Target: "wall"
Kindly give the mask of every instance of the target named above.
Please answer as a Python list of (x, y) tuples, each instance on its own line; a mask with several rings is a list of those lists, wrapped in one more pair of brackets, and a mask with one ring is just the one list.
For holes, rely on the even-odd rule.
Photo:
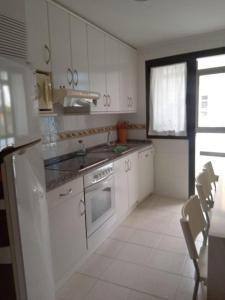
[[(179, 140), (153, 140), (156, 149), (155, 160), (155, 192), (164, 195), (184, 199), (188, 197), (188, 142)], [(145, 61), (151, 59), (184, 53), (209, 49), (225, 46), (225, 30), (216, 32), (195, 36), (169, 41), (139, 49), (138, 92), (138, 113), (129, 119), (133, 122), (142, 123), (146, 123), (146, 107), (145, 103), (146, 99), (145, 94)], [(134, 130), (130, 133), (130, 137), (135, 138), (145, 138), (145, 130)]]
[[(41, 129), (43, 144), (42, 148), (43, 154), (44, 159), (75, 151), (77, 148), (79, 139), (82, 139), (87, 147), (98, 145), (96, 144), (106, 143), (107, 136), (107, 132), (97, 134), (89, 135), (83, 137), (75, 138), (70, 138), (62, 140), (57, 140), (57, 134), (61, 132), (65, 132), (76, 131), (85, 129), (96, 128), (106, 126), (111, 126), (116, 124), (119, 118), (119, 115), (90, 115), (86, 116), (64, 115), (60, 112), (57, 117), (41, 117), (40, 120)], [(112, 131), (111, 140), (117, 140), (116, 131)]]

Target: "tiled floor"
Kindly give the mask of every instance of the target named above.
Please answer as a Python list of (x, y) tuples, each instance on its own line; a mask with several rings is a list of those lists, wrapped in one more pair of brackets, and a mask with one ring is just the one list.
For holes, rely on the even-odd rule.
[[(191, 300), (192, 296), (194, 280), (193, 279), (194, 273), (192, 264), (187, 254), (186, 245), (182, 233), (179, 222), (182, 203), (177, 200), (153, 196), (141, 204), (123, 223), (97, 250), (59, 292), (59, 300), (155, 300), (160, 299), (183, 300)], [(199, 300), (206, 300), (206, 291), (205, 287), (199, 286)]]

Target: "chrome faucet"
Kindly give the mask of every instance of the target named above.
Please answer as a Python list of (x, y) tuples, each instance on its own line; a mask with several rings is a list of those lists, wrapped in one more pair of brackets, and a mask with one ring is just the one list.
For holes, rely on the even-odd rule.
[(111, 145), (110, 140), (111, 130), (109, 130), (107, 134), (107, 145), (110, 146)]

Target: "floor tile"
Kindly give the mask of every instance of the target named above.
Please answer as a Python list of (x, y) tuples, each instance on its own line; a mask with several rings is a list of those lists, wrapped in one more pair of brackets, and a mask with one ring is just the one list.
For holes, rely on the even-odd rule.
[(98, 281), (96, 285), (94, 287), (84, 299), (85, 300), (127, 300), (130, 290), (126, 288), (116, 285), (102, 281)]
[(92, 254), (87, 260), (81, 267), (78, 272), (84, 274), (98, 278), (113, 262), (113, 259), (100, 255), (96, 254)]
[(132, 290), (130, 290), (130, 292), (128, 296), (127, 300), (160, 300), (160, 298), (157, 298), (148, 294), (134, 291)]
[[(175, 296), (175, 300), (192, 300), (193, 292), (195, 283), (193, 279), (185, 278), (186, 277), (181, 277), (177, 291)], [(207, 296), (207, 289), (201, 282), (199, 285), (198, 291), (198, 295), (197, 300), (206, 300)]]
[(187, 247), (184, 239), (183, 238), (179, 238), (165, 235), (163, 235), (159, 243), (158, 248), (159, 249), (166, 251), (171, 251), (173, 252), (186, 254), (187, 252)]
[(129, 237), (133, 234), (134, 230), (134, 229), (128, 227), (122, 226), (121, 226), (115, 230), (111, 235), (110, 237), (111, 239), (115, 239), (121, 241), (128, 241)]
[(147, 293), (154, 296), (162, 297), (166, 299), (173, 299), (179, 282), (179, 276), (148, 268), (142, 266), (124, 262), (120, 261), (114, 261), (110, 266), (105, 272), (101, 275), (103, 279), (112, 283), (118, 284), (135, 290), (141, 292)]
[(149, 293), (155, 296), (161, 297), (167, 299), (174, 299), (177, 288), (179, 283), (180, 278), (181, 277), (176, 275), (156, 270), (149, 268), (145, 268), (143, 267), (138, 270), (137, 271), (136, 276), (136, 280), (133, 284), (134, 289), (138, 290), (139, 291)]
[(170, 252), (154, 249), (153, 248), (147, 264), (150, 267), (166, 271), (177, 274), (181, 274), (182, 273), (182, 269), (184, 265), (186, 255), (177, 253)]
[(184, 237), (184, 235), (179, 221), (175, 222), (177, 223), (173, 222), (172, 221), (169, 225), (168, 223), (168, 227), (164, 229), (164, 231), (162, 233), (177, 237), (182, 238)]
[(158, 234), (153, 232), (142, 230), (140, 230), (136, 229), (133, 233), (128, 239), (128, 243), (129, 242), (145, 246), (150, 247), (157, 247), (161, 238), (161, 234)]
[(146, 219), (138, 220), (136, 228), (139, 229), (140, 229), (153, 232), (156, 233), (161, 233), (166, 231), (168, 227), (168, 223), (164, 222), (158, 222), (153, 219), (149, 218), (150, 219)]
[(89, 292), (94, 286), (97, 282), (97, 280), (95, 279), (82, 274), (75, 273), (59, 291), (57, 294), (57, 299), (62, 300), (82, 300)]
[(119, 252), (124, 245), (124, 243), (120, 241), (111, 239), (107, 239), (96, 251), (96, 253), (102, 255), (113, 258), (117, 256)]
[(136, 228), (138, 221), (139, 216), (136, 214), (131, 213), (133, 214), (130, 215), (123, 221), (122, 226), (127, 226), (131, 227)]
[(185, 260), (185, 262), (182, 268), (182, 275), (187, 277), (194, 278), (195, 275), (195, 271), (194, 267), (193, 262), (188, 255)]
[(139, 264), (146, 265), (149, 259), (152, 249), (139, 245), (127, 243), (126, 242), (118, 254), (116, 258), (119, 259), (130, 262)]

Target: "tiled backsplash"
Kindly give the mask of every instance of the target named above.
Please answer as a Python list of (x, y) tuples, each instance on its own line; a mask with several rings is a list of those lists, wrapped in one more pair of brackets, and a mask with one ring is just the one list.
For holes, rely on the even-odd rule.
[[(107, 139), (108, 132), (111, 131), (110, 141), (114, 141), (118, 139), (117, 138), (116, 124), (121, 116), (117, 115), (101, 115), (79, 116), (70, 115), (66, 116), (60, 115), (56, 117), (41, 117), (41, 128), (43, 147), (42, 145), (44, 159), (46, 159), (71, 152), (77, 150), (78, 146), (78, 140), (82, 139), (86, 146), (89, 147), (104, 143), (106, 143)], [(130, 138), (134, 137), (137, 138), (138, 136), (138, 132), (144, 131), (145, 125), (143, 124), (130, 124), (129, 126), (130, 130), (129, 135)], [(133, 130), (136, 134), (132, 134)]]

